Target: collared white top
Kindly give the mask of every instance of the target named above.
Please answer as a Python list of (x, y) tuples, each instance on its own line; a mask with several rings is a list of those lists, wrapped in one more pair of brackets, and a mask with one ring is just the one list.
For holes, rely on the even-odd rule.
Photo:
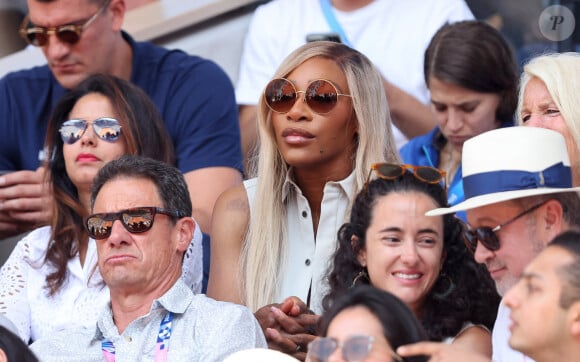
[[(341, 181), (330, 181), (325, 184), (320, 216), (316, 238), (314, 234), (311, 211), (308, 201), (300, 189), (291, 179), (291, 169), (287, 175), (284, 183), (282, 196), (286, 205), (287, 237), (288, 243), (287, 256), (281, 278), (281, 286), (273, 302), (280, 302), (290, 296), (297, 296), (306, 303), (310, 292), (309, 308), (319, 315), (322, 311), (322, 297), (328, 293), (327, 276), (330, 270), (332, 256), (337, 246), (337, 232), (344, 222), (349, 207), (354, 196), (354, 172)], [(255, 197), (257, 179), (253, 178), (244, 182), (251, 206)]]
[(116, 361), (154, 361), (156, 345), (161, 320), (171, 311), (174, 315), (171, 327), (171, 336), (166, 342), (168, 346), (167, 361), (207, 362), (221, 362), (232, 353), (246, 349), (268, 347), (261, 329), (254, 316), (246, 307), (231, 303), (216, 301), (201, 294), (195, 295), (182, 279), (178, 279), (176, 283), (162, 296), (151, 304), (149, 313), (133, 320), (120, 335), (114, 322), (110, 303), (100, 310), (98, 322), (88, 327), (77, 326), (46, 337), (32, 344), (31, 348), (42, 361), (49, 362), (72, 361), (95, 362), (104, 360), (101, 345), (103, 337), (114, 344)]
[[(88, 326), (94, 325), (102, 308), (110, 300), (109, 291), (103, 282), (97, 267), (97, 254), (95, 240), (89, 239), (85, 262), (82, 266), (78, 254), (67, 262), (67, 277), (61, 289), (51, 297), (45, 287), (47, 275), (54, 270), (44, 262), (51, 234), (51, 227), (45, 226), (34, 230), (19, 241), (0, 271), (0, 312), (14, 324), (21, 339), (26, 342), (30, 340), (34, 341), (63, 329), (68, 329), (75, 325)], [(202, 234), (196, 226), (196, 232), (184, 256), (182, 277), (195, 293), (201, 292), (202, 267)]]

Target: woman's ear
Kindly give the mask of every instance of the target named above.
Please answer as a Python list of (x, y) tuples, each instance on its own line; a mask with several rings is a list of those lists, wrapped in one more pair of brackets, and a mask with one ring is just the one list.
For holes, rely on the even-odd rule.
[[(366, 267), (366, 250), (363, 246), (363, 248), (361, 248), (357, 255), (357, 258), (360, 264), (364, 267)], [(351, 246), (353, 250), (357, 250), (357, 244), (359, 240), (358, 236), (354, 235), (352, 235), (351, 240)]]

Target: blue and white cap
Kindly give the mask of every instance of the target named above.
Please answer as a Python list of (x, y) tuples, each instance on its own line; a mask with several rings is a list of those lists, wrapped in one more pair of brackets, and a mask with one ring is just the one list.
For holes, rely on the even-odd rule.
[(571, 167), (564, 137), (554, 130), (532, 127), (520, 126), (497, 129), (483, 133), (468, 140), (464, 144), (462, 154), (462, 172), (465, 201), (448, 208), (440, 208), (429, 211), (425, 215), (432, 216), (467, 210), (500, 202), (531, 196), (565, 192), (580, 191), (580, 187), (573, 188)]

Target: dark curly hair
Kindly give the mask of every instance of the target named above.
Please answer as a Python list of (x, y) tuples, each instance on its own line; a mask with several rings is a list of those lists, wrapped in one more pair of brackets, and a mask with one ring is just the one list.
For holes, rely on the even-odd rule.
[[(500, 299), (492, 279), (484, 268), (476, 263), (472, 255), (465, 246), (461, 234), (464, 226), (462, 222), (452, 214), (436, 217), (443, 217), (444, 233), (444, 242), (443, 251), (445, 258), (439, 277), (425, 299), (421, 313), (420, 320), (427, 333), (430, 340), (441, 341), (447, 337), (453, 337), (458, 334), (466, 322), (483, 325), (491, 330), (496, 317), (497, 309)], [(329, 279), (330, 292), (323, 299), (323, 310), (329, 309), (335, 301), (351, 287), (355, 278), (363, 268), (357, 257), (360, 251), (364, 249), (366, 244), (365, 236), (371, 221), (374, 207), (380, 197), (393, 193), (422, 193), (433, 199), (438, 207), (447, 207), (447, 194), (440, 184), (430, 184), (417, 179), (412, 173), (408, 172), (394, 180), (377, 179), (372, 181), (357, 196), (354, 202), (349, 222), (345, 223), (338, 231), (338, 248), (333, 257)], [(356, 284), (371, 284), (367, 278), (359, 278)]]

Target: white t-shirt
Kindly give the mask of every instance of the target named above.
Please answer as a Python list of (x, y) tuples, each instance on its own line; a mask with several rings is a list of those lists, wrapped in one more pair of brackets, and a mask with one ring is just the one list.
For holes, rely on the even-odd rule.
[[(43, 263), (51, 231), (49, 225), (34, 230), (19, 241), (6, 262), (0, 270), (0, 312), (13, 323), (17, 330), (17, 334), (26, 342), (30, 339), (34, 341), (58, 331), (76, 326), (94, 327), (100, 313), (110, 298), (109, 291), (103, 282), (97, 268), (97, 254), (95, 240), (89, 240), (85, 262), (82, 267), (78, 255), (68, 261), (67, 266), (68, 277), (60, 290), (53, 296), (49, 296), (45, 287), (45, 278), (53, 269)], [(202, 256), (202, 234), (196, 226), (196, 232), (186, 252), (183, 262), (182, 278), (195, 294), (200, 292), (203, 273)]]
[[(350, 12), (334, 11), (336, 18), (353, 47), (363, 53), (374, 63), (385, 78), (423, 103), (429, 103), (429, 94), (424, 79), (423, 70), (424, 52), (436, 31), (447, 22), (473, 19), (473, 15), (463, 0), (377, 0), (364, 7)], [(331, 32), (318, 0), (274, 0), (257, 8), (254, 14), (246, 36), (240, 64), (239, 77), (236, 88), (237, 104), (256, 105), (263, 89), (285, 57), (295, 49), (304, 44), (307, 34)], [(406, 141), (405, 136), (393, 125), (394, 136), (399, 149)]]
[(509, 345), (510, 331), (509, 332), (510, 316), (510, 310), (502, 302), (499, 307), (492, 334), (492, 351), (493, 349), (492, 358), (493, 362), (534, 362), (534, 360), (518, 351), (513, 350)]

